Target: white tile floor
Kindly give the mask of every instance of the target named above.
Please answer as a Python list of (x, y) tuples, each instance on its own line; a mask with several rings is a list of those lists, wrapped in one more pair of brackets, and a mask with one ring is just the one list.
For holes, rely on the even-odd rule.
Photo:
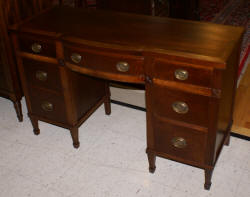
[(26, 115), (27, 111), (23, 101), (24, 120), (23, 124), (18, 122), (11, 102), (0, 97), (0, 197), (98, 197), (131, 197), (135, 196), (142, 197), (203, 197), (207, 196), (216, 197), (250, 197), (250, 142), (236, 138), (231, 138), (231, 143), (229, 147), (225, 147), (215, 169), (212, 180), (213, 184), (210, 191), (203, 190), (204, 176), (203, 170), (157, 157), (157, 168), (155, 174), (149, 174), (148, 169), (148, 163), (145, 151), (146, 146), (145, 125), (145, 113), (140, 111), (112, 104), (112, 116), (105, 116), (103, 107), (99, 108), (94, 114), (80, 129), (80, 139), (81, 145), (78, 150), (73, 148), (69, 132), (64, 129), (40, 122), (41, 135), (37, 136), (33, 135), (31, 125)]

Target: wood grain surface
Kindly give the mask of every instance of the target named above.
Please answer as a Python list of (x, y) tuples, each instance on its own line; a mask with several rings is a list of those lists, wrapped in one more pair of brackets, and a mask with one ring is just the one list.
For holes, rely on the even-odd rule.
[(240, 82), (238, 89), (237, 87), (235, 106), (234, 119), (234, 123), (232, 129), (233, 132), (250, 137), (250, 63), (248, 63), (248, 66), (246, 71), (241, 81)]

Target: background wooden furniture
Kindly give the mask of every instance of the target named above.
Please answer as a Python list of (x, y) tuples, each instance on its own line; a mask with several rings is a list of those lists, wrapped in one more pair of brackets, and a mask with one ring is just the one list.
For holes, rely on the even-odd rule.
[[(118, 11), (149, 15), (158, 16), (166, 16), (174, 18), (178, 18), (194, 20), (199, 20), (199, 0), (118, 0), (120, 1), (114, 0), (96, 0), (96, 5), (95, 5), (97, 9), (105, 9)], [(78, 0), (78, 5), (82, 6), (83, 5), (88, 6), (87, 0)]]
[(200, 19), (199, 14), (199, 4), (200, 0), (168, 0), (169, 4), (169, 17), (174, 18), (186, 19), (193, 20), (198, 20)]
[[(12, 27), (14, 44), (18, 60), (18, 66), (30, 116), (35, 133), (39, 132), (37, 121), (41, 120), (70, 129), (75, 147), (79, 146), (77, 128), (101, 103), (105, 102), (106, 114), (110, 113), (109, 93), (106, 82), (98, 79), (91, 80), (90, 76), (101, 79), (140, 84), (144, 84), (146, 91), (147, 123), (147, 150), (150, 172), (155, 172), (156, 155), (201, 168), (205, 170), (205, 189), (209, 189), (211, 185), (211, 178), (213, 170), (224, 144), (228, 145), (232, 123), (233, 106), (234, 102), (239, 54), (239, 49), (243, 32), (243, 28), (204, 23), (195, 23), (191, 21), (176, 20), (165, 18), (123, 14), (115, 12), (91, 11), (63, 7), (59, 7), (50, 10), (27, 22), (18, 26)], [(55, 77), (49, 81), (50, 71)], [(40, 94), (38, 98), (37, 94), (38, 90)]]
[(9, 99), (13, 102), (19, 121), (22, 121), (23, 117), (22, 115), (21, 104), (22, 92), (16, 67), (15, 58), (13, 54), (8, 33), (7, 26), (14, 23), (18, 22), (18, 16), (17, 18), (18, 13), (16, 11), (16, 2), (12, 1), (0, 1), (0, 96), (2, 96)]
[(15, 57), (13, 51), (7, 29), (9, 25), (15, 24), (20, 22), (28, 17), (33, 15), (48, 7), (52, 6), (54, 2), (50, 0), (9, 0), (3, 1), (0, 1), (0, 96), (10, 99), (13, 102), (19, 121), (22, 121), (23, 118), (21, 106), (21, 99), (23, 94), (20, 83), (19, 75), (17, 70)]
[[(36, 14), (43, 10), (52, 6), (56, 4), (62, 4), (65, 2), (62, 0), (6, 0), (1, 0), (0, 3), (0, 96), (9, 99), (13, 102), (17, 115), (19, 121), (22, 121), (23, 117), (22, 113), (21, 102), (20, 102), (23, 95), (20, 82), (19, 76), (16, 65), (15, 55), (14, 55), (7, 29), (9, 25), (19, 23), (27, 18)], [(78, 2), (77, 0), (74, 1)]]
[(122, 0), (118, 1), (112, 0), (95, 0), (94, 3), (89, 3), (88, 0), (76, 0), (74, 4), (78, 7), (82, 7), (91, 8), (93, 7), (99, 9), (104, 9), (117, 11), (124, 12), (142, 14), (157, 16), (168, 16), (169, 10), (169, 5), (168, 0)]
[(119, 11), (135, 13), (141, 14), (152, 15), (154, 11), (153, 10), (153, 1), (151, 0), (122, 0), (118, 1), (114, 0), (97, 0), (96, 3), (97, 10), (98, 9), (105, 9)]

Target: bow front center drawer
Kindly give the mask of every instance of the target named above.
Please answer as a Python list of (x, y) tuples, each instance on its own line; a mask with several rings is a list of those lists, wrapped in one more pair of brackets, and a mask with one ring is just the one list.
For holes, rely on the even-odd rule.
[(77, 48), (69, 46), (65, 46), (65, 56), (66, 62), (72, 68), (78, 71), (86, 74), (111, 80), (120, 81), (139, 83), (143, 83), (144, 79), (143, 76), (143, 66), (144, 60), (143, 56), (131, 55), (132, 54), (122, 53), (107, 52), (105, 51), (97, 50), (82, 48)]

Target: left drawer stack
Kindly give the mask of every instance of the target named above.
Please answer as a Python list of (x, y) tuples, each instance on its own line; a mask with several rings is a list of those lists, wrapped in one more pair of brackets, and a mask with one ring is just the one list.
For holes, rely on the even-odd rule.
[[(79, 148), (78, 130), (79, 126), (103, 103), (105, 102), (106, 113), (110, 114), (109, 94), (106, 82), (105, 81), (92, 78), (79, 74), (73, 72), (66, 68), (63, 63), (63, 44), (60, 42), (50, 38), (39, 35), (27, 34), (13, 35), (14, 44), (16, 44), (16, 49), (18, 60), (18, 66), (21, 77), (22, 84), (28, 109), (28, 113), (34, 129), (34, 132), (37, 136), (40, 132), (38, 125), (38, 120), (44, 121), (49, 123), (69, 129), (73, 140), (73, 144), (75, 148)], [(91, 91), (91, 95), (87, 93)]]
[(43, 62), (36, 61), (28, 59), (23, 59), (23, 64), (24, 72), (27, 83), (32, 111), (33, 114), (55, 121), (66, 124), (71, 122), (67, 121), (64, 97), (62, 89), (61, 79), (59, 69), (57, 65), (48, 63), (44, 64)]

